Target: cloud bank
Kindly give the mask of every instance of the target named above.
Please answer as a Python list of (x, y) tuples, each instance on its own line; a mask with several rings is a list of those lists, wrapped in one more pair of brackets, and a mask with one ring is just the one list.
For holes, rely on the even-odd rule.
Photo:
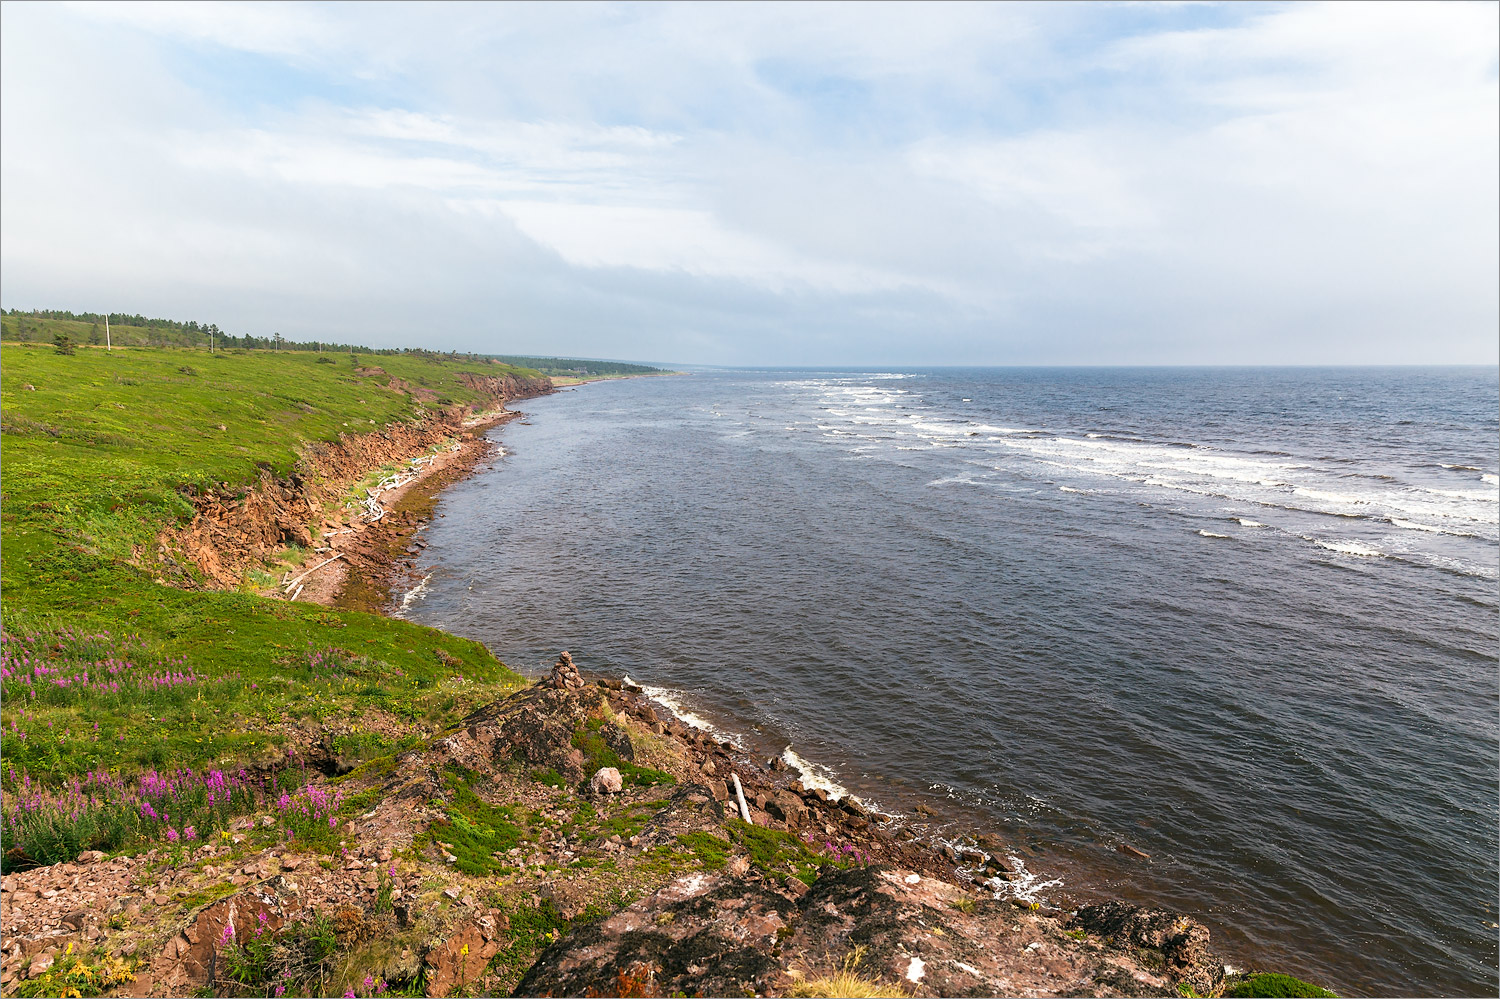
[(442, 348), (737, 364), (1285, 363), (1496, 363), (1500, 358), (1500, 101), (1496, 4), (1096, 5), (310, 5), (4, 5), (0, 47), (0, 294), (6, 307), (106, 309), (212, 321), (237, 332)]

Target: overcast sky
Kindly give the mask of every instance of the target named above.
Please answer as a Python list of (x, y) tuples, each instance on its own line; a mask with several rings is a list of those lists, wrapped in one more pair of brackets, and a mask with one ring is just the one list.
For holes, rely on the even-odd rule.
[(1440, 4), (560, 5), (6, 4), (0, 33), (0, 296), (5, 307), (124, 311), (217, 323), (234, 332), (480, 351), (560, 354), (707, 364), (1497, 363), (1500, 313), (1500, 105), (1496, 3)]

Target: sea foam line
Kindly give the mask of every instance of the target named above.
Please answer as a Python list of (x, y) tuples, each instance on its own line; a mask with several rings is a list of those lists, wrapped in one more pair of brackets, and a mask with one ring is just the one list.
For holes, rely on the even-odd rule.
[(407, 611), (411, 605), (419, 600), (424, 599), (428, 591), (428, 584), (433, 574), (429, 572), (417, 585), (403, 595), (397, 614), (401, 614)]
[(640, 687), (647, 696), (668, 708), (674, 716), (688, 726), (710, 733), (721, 742), (726, 741), (740, 747), (739, 739), (731, 733), (726, 732), (686, 707), (682, 702), (678, 693), (669, 689), (639, 684), (627, 674), (621, 678), (624, 683)]
[(789, 744), (782, 753), (782, 759), (791, 767), (799, 772), (803, 785), (812, 789), (821, 789), (828, 793), (830, 798), (836, 800), (849, 795), (849, 790), (832, 778), (832, 769), (808, 761), (795, 752)]
[(1008, 880), (996, 878), (991, 880), (988, 884), (997, 899), (1008, 896), (1027, 902), (1036, 903), (1043, 901), (1041, 893), (1047, 890), (1061, 887), (1064, 883), (1060, 877), (1044, 880), (1038, 875), (1027, 870), (1023, 859), (1015, 855), (1009, 855), (1009, 860), (1012, 870)]

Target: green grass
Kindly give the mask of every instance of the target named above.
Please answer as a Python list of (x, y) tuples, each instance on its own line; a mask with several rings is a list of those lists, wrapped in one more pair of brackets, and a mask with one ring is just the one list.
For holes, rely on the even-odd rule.
[(509, 868), (509, 863), (494, 856), (519, 845), (525, 831), (518, 820), (515, 806), (493, 806), (479, 797), (469, 784), (473, 776), (451, 765), (445, 774), (445, 784), (449, 797), (447, 801), (435, 803), (446, 811), (446, 818), (434, 821), (427, 834), (432, 842), (446, 844), (457, 859), (454, 866), (465, 874), (481, 877)]
[(184, 911), (207, 905), (239, 892), (239, 888), (231, 883), (225, 882), (191, 894), (184, 898), (180, 899), (178, 903)]
[(678, 841), (690, 851), (706, 870), (722, 870), (727, 864), (729, 853), (732, 847), (729, 842), (706, 832), (696, 831), (678, 835)]
[(747, 850), (751, 864), (765, 874), (783, 878), (791, 874), (810, 885), (816, 880), (818, 869), (829, 860), (813, 851), (793, 834), (746, 823), (738, 819), (726, 820), (725, 826), (734, 840)]
[[(5, 632), (53, 645), (58, 636), (106, 633), (117, 648), (128, 644), (137, 668), (177, 662), (197, 676), (195, 684), (138, 698), (86, 696), (86, 692), (28, 699), (7, 683), (4, 711), (6, 775), (22, 770), (49, 785), (100, 767), (128, 775), (146, 768), (285, 764), (288, 723), (308, 718), (339, 731), (336, 749), (351, 761), (389, 754), (414, 743), (362, 730), (361, 720), (372, 710), (386, 711), (417, 729), (436, 729), (521, 681), (478, 643), (378, 615), (263, 599), (245, 592), (179, 589), (159, 583), (154, 540), (163, 529), (188, 522), (194, 512), (183, 487), (234, 492), (256, 484), (263, 468), (279, 475), (292, 471), (305, 445), (417, 417), (420, 404), (386, 386), (393, 377), (464, 404), (482, 401), (458, 376), (532, 375), (506, 366), (398, 355), (361, 358), (387, 375), (359, 376), (346, 355), (322, 365), (317, 354), (257, 351), (221, 354), (166, 349), (81, 350), (62, 357), (49, 348), (8, 343), (1, 348), (5, 376), (0, 391), (0, 570)], [(359, 667), (340, 675), (309, 670), (309, 650), (330, 650)], [(93, 663), (86, 650), (43, 654), (70, 670)]]
[(71, 943), (47, 971), (14, 986), (11, 995), (21, 997), (75, 996), (85, 997), (102, 996), (119, 986), (134, 980), (134, 962), (107, 955), (101, 947), (83, 953)]
[(624, 785), (652, 786), (676, 784), (676, 777), (669, 773), (649, 767), (640, 766), (621, 758), (605, 741), (601, 733), (606, 721), (599, 718), (589, 718), (574, 733), (571, 744), (583, 752), (585, 757), (584, 773), (590, 776), (603, 767), (613, 767), (619, 769)]
[[(509, 923), (503, 947), (490, 962), (489, 970), (501, 976), (503, 983), (512, 987), (536, 959), (541, 950), (566, 934), (573, 925), (561, 915), (551, 899), (543, 899), (536, 905), (504, 906)], [(586, 913), (578, 922), (586, 922), (592, 914)], [(491, 994), (509, 994), (509, 988)]]
[(1276, 973), (1263, 973), (1250, 976), (1226, 990), (1223, 996), (1238, 999), (1245, 997), (1267, 997), (1274, 999), (1334, 999), (1335, 993), (1288, 975)]

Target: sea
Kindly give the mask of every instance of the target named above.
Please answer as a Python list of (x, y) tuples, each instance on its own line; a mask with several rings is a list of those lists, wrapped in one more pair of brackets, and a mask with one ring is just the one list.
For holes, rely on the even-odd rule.
[(1202, 920), (1231, 964), (1292, 973), (1347, 995), (1496, 995), (1500, 749), (1500, 381), (1494, 368), (1294, 368), (726, 370), (594, 383), (521, 404), (526, 418), (491, 432), (504, 453), (444, 495), (426, 538), (421, 584), (398, 599), (405, 617), (481, 640), (513, 668), (537, 677), (567, 648), (587, 671), (627, 675), (687, 718), (768, 757), (781, 754), (812, 782), (854, 794), (940, 841), (988, 831), (1004, 838), (1020, 874), (1002, 890), (1066, 906), (1111, 896), (1171, 908)]

